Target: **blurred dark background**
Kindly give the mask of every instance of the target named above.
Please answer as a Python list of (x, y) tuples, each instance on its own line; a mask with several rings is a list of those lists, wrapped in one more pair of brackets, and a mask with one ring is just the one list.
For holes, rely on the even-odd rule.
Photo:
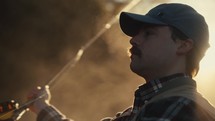
[[(1, 99), (8, 97), (18, 97), (22, 96), (22, 92), (26, 90), (29, 86), (35, 86), (35, 84), (42, 84), (56, 74), (69, 59), (73, 57), (80, 47), (90, 38), (98, 32), (98, 31), (108, 19), (107, 15), (110, 17), (115, 14), (107, 12), (103, 6), (104, 2), (97, 0), (82, 1), (78, 0), (67, 0), (65, 1), (55, 0), (0, 0), (0, 17), (1, 15), (0, 24), (0, 65), (1, 69), (0, 70), (1, 81), (0, 88), (2, 93), (1, 95)], [(93, 50), (97, 53), (85, 54), (89, 56), (94, 56), (88, 61), (101, 62), (97, 58), (106, 60), (110, 56), (107, 51), (107, 46), (102, 37), (98, 41), (92, 48), (100, 47), (104, 49)]]

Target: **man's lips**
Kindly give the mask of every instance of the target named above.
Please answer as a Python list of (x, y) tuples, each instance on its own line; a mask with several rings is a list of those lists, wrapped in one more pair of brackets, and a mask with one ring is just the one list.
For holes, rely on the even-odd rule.
[(131, 50), (130, 48), (130, 53), (133, 55), (141, 56), (141, 53), (140, 49), (136, 48), (138, 47), (132, 46)]

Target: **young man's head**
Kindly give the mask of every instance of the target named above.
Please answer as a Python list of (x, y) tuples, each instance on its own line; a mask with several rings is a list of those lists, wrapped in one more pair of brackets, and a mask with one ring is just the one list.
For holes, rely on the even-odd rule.
[(175, 3), (171, 3), (167, 4), (163, 4), (159, 5), (152, 9), (145, 15), (135, 14), (126, 12), (122, 12), (120, 16), (120, 25), (123, 32), (127, 35), (132, 37), (131, 42), (132, 46), (131, 51), (131, 67), (132, 71), (142, 76), (147, 78), (151, 74), (156, 77), (163, 76), (173, 73), (181, 72), (189, 74), (191, 76), (195, 76), (199, 69), (199, 63), (206, 51), (209, 46), (209, 36), (208, 27), (203, 16), (201, 15), (191, 7), (187, 5), (183, 4)]

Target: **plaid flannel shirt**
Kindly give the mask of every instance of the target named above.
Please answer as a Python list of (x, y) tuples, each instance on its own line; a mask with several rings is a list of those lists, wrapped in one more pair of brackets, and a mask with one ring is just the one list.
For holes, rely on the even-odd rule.
[[(135, 92), (135, 98), (133, 106), (133, 108), (129, 108), (113, 117), (114, 118), (105, 118), (101, 120), (104, 121), (215, 121), (212, 117), (209, 116), (207, 112), (193, 101), (187, 98), (179, 96), (175, 96), (163, 99), (147, 104), (154, 97), (159, 94), (168, 90), (173, 89), (179, 86), (186, 85), (192, 86), (192, 87), (196, 88), (196, 84), (194, 80), (191, 79), (188, 81), (182, 78), (190, 78), (190, 77), (184, 74), (173, 74), (175, 75), (168, 76), (160, 79), (154, 80), (140, 86)], [(52, 107), (48, 107), (42, 111), (41, 112), (38, 116), (37, 121), (71, 121), (73, 120), (67, 119), (56, 109)], [(180, 80), (178, 81), (174, 81), (178, 79), (176, 78), (180, 78)]]
[[(159, 79), (150, 81), (147, 83), (142, 85), (136, 90), (135, 94), (135, 98), (132, 110), (127, 110), (123, 112), (121, 116), (118, 116), (113, 119), (108, 121), (215, 121), (215, 119), (208, 114), (205, 110), (194, 101), (185, 97), (179, 96), (174, 96), (157, 100), (157, 101), (150, 102), (151, 100), (160, 94), (167, 91), (184, 85), (189, 86), (195, 89), (194, 91), (196, 91), (196, 82), (190, 78), (190, 77), (185, 74), (175, 74)], [(109, 120), (104, 120), (107, 121)]]

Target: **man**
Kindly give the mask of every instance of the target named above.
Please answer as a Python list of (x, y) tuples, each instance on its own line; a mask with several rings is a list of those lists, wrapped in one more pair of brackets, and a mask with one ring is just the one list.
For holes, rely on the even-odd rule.
[[(209, 37), (208, 27), (203, 16), (201, 15), (191, 7), (183, 4), (170, 3), (168, 4), (161, 4), (152, 9), (145, 15), (136, 14), (132, 13), (122, 12), (120, 16), (120, 25), (123, 32), (131, 38), (130, 42), (132, 46), (130, 50), (131, 56), (130, 55), (131, 60), (130, 67), (132, 71), (146, 80), (146, 83), (142, 85), (136, 90), (134, 103), (132, 108), (129, 108), (120, 114), (112, 118), (106, 118), (102, 121), (215, 121), (215, 111), (212, 105), (197, 92), (196, 87), (196, 83), (192, 78), (198, 73), (200, 60), (202, 59), (209, 45), (208, 41)], [(43, 89), (35, 89), (29, 94), (28, 99), (33, 99), (46, 92), (46, 96), (35, 102), (29, 108), (34, 112), (38, 114), (37, 121), (69, 121), (59, 111), (49, 104), (50, 96), (48, 88)]]

